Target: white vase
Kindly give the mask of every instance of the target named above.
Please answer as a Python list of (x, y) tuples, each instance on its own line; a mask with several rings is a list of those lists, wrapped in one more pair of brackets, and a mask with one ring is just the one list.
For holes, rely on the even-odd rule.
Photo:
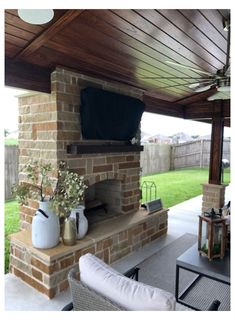
[(85, 208), (83, 205), (79, 205), (76, 209), (72, 209), (71, 212), (70, 217), (75, 219), (76, 220), (77, 238), (77, 239), (81, 239), (86, 235), (88, 228), (88, 221), (84, 214), (84, 210)]
[(49, 201), (44, 202), (39, 202), (39, 209), (37, 210), (32, 222), (32, 243), (34, 247), (41, 249), (46, 249), (54, 247), (59, 243), (60, 231), (59, 217), (51, 210)]

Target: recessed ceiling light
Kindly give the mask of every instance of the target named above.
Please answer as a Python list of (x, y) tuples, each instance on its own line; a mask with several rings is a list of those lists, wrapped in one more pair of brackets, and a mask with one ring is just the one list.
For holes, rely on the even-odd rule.
[(44, 24), (52, 20), (54, 16), (54, 11), (51, 9), (19, 9), (18, 12), (19, 17), (24, 21), (31, 24)]

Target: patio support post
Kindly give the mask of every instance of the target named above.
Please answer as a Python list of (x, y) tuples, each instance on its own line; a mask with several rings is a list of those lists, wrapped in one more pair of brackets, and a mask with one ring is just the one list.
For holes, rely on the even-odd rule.
[(224, 125), (223, 104), (223, 100), (214, 101), (213, 110), (212, 124), (211, 143), (210, 160), (209, 175), (209, 182), (202, 185), (203, 189), (202, 208), (202, 212), (206, 211), (210, 208), (216, 208), (216, 209), (220, 208), (224, 205), (225, 191), (226, 185), (221, 184), (221, 164), (223, 148), (223, 131)]
[(221, 183), (221, 164), (223, 148), (223, 140), (224, 118), (222, 113), (223, 109), (223, 100), (216, 100), (218, 101), (214, 101), (214, 111), (212, 119), (212, 123), (211, 144), (210, 158), (209, 177), (209, 184), (213, 184), (220, 185)]

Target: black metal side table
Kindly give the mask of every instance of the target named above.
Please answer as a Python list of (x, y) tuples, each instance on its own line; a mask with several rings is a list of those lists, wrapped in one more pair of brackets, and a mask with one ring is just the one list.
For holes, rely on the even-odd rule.
[[(176, 301), (195, 310), (203, 310), (197, 306), (196, 300), (194, 306), (191, 300), (190, 304), (187, 300), (187, 297), (196, 287), (201, 280), (206, 280), (208, 284), (209, 279), (225, 285), (226, 291), (230, 293), (230, 255), (228, 254), (222, 259), (215, 259), (211, 261), (205, 256), (200, 256), (198, 250), (197, 244), (195, 244), (180, 256), (176, 259), (176, 270), (175, 289), (175, 293)], [(196, 275), (192, 281), (179, 293), (180, 273), (181, 269), (189, 271)], [(213, 289), (210, 293), (211, 302), (215, 299)]]

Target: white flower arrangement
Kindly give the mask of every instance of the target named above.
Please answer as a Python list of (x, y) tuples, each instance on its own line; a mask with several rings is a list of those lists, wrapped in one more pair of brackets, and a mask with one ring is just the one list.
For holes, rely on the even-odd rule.
[(58, 182), (58, 188), (57, 188), (53, 198), (53, 206), (57, 211), (62, 211), (66, 216), (69, 215), (70, 211), (76, 207), (83, 202), (84, 198), (85, 190), (87, 189), (87, 185), (85, 183), (84, 177), (75, 172), (70, 171), (65, 167), (65, 163), (61, 161), (61, 167), (59, 171)]
[[(43, 164), (37, 161), (33, 162), (29, 162), (23, 169), (26, 174), (27, 182), (22, 182), (13, 186), (12, 193), (20, 203), (26, 205), (29, 198), (36, 199), (40, 201), (51, 201), (51, 206), (59, 216), (69, 216), (71, 209), (76, 208), (84, 200), (84, 196), (87, 186), (85, 183), (84, 177), (75, 172), (70, 171), (67, 167), (65, 161), (60, 161), (58, 169), (52, 168), (51, 164)], [(58, 179), (55, 178), (57, 170), (58, 172)]]

